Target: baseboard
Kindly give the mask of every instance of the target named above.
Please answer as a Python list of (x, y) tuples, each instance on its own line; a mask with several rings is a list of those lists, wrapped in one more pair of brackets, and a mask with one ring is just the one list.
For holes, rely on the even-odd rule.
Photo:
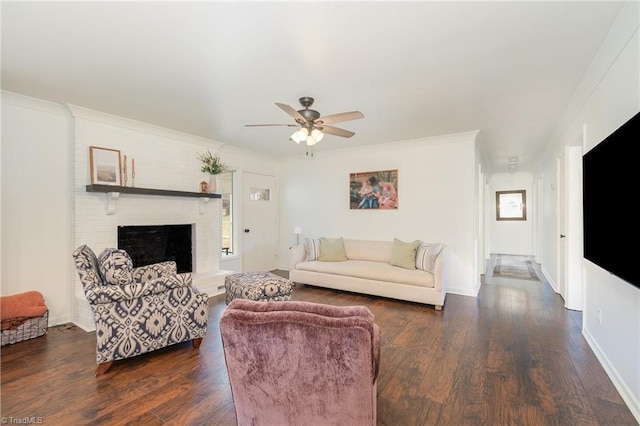
[(447, 294), (454, 294), (463, 296), (476, 297), (479, 291), (479, 286), (478, 288), (475, 292), (473, 289), (469, 289), (463, 288), (465, 289), (457, 288), (447, 288)]
[(545, 278), (548, 282), (554, 291), (555, 293), (559, 293), (559, 291), (557, 285), (551, 277), (544, 268), (544, 267), (541, 266), (540, 269)]
[(52, 317), (50, 316), (48, 320), (48, 327), (51, 327), (60, 325), (72, 322), (72, 320), (70, 316), (56, 317)]
[(582, 332), (585, 339), (614, 385), (614, 386), (618, 391), (634, 417), (640, 424), (640, 402), (634, 395), (616, 369), (602, 350), (587, 328), (585, 327)]

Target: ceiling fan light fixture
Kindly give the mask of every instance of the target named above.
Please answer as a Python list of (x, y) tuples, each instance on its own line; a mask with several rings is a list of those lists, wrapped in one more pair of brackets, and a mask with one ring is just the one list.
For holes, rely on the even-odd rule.
[(308, 129), (304, 127), (303, 127), (300, 129), (295, 133), (297, 137), (300, 141), (304, 141), (308, 139), (309, 133)]
[(289, 140), (290, 140), (297, 144), (300, 144), (300, 139), (298, 139), (297, 135), (297, 131), (290, 136)]
[(317, 144), (319, 142), (323, 139), (324, 136), (324, 133), (320, 130), (316, 128), (312, 130), (310, 138), (311, 136)]
[(289, 138), (297, 144), (300, 144), (302, 141), (306, 141), (308, 137), (309, 134), (307, 129), (305, 128), (301, 128), (293, 133)]

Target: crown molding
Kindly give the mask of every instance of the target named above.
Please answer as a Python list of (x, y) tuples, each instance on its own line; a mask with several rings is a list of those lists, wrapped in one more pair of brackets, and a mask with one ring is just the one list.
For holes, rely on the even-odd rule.
[(2, 90), (0, 93), (2, 103), (4, 104), (11, 105), (33, 110), (68, 117), (68, 110), (61, 104), (13, 92)]
[(65, 104), (75, 119), (80, 119), (113, 126), (145, 133), (166, 138), (171, 139), (185, 143), (190, 143), (209, 146), (215, 150), (219, 150), (225, 144), (221, 142), (206, 138), (170, 129), (147, 123), (82, 107), (70, 104)]

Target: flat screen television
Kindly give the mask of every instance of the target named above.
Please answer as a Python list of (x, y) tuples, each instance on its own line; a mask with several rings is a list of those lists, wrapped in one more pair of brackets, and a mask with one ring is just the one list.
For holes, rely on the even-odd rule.
[(589, 151), (583, 155), (583, 218), (584, 258), (590, 261), (630, 284), (640, 288), (640, 212), (637, 208), (640, 192), (640, 158), (637, 154), (640, 143), (640, 113), (638, 113)]

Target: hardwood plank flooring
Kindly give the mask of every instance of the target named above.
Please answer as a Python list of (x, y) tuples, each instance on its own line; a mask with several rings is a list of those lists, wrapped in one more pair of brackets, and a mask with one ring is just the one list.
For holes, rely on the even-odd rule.
[[(429, 306), (313, 287), (297, 284), (292, 299), (340, 305), (365, 305), (372, 310), (381, 329), (381, 363), (378, 384), (378, 425), (638, 425), (581, 334), (581, 313), (564, 309), (562, 299), (544, 282), (492, 277), (490, 266), (477, 299), (449, 294), (442, 312)], [(50, 328), (47, 335), (1, 348), (0, 392), (2, 418), (41, 417), (44, 424), (57, 425), (86, 424), (97, 425), (235, 425), (235, 416), (218, 328), (219, 317), (225, 309), (224, 294), (210, 299), (209, 332), (199, 350), (193, 350), (189, 342), (127, 360), (115, 362), (107, 374), (95, 378), (95, 333), (88, 333), (70, 324)]]

